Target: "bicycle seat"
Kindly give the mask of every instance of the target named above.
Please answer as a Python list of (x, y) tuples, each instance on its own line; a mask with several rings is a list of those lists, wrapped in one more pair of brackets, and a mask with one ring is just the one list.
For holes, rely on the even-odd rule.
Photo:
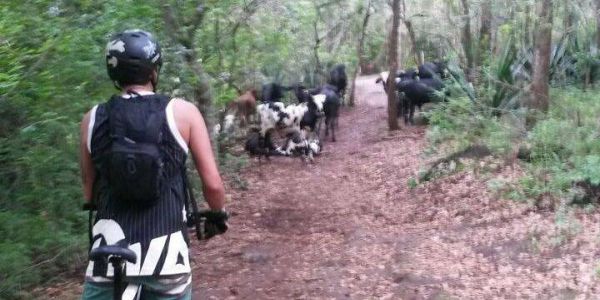
[(126, 261), (132, 263), (136, 263), (137, 259), (137, 254), (130, 249), (115, 245), (107, 245), (96, 248), (92, 249), (89, 255), (92, 261), (96, 261), (100, 260), (103, 261), (107, 261), (110, 256), (123, 259)]

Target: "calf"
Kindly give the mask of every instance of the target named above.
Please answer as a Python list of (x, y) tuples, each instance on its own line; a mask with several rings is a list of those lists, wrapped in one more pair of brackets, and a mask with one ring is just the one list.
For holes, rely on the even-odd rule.
[(258, 156), (259, 160), (264, 155), (268, 160), (271, 155), (275, 156), (280, 155), (284, 155), (280, 148), (275, 146), (270, 138), (262, 136), (259, 130), (254, 130), (249, 133), (245, 146), (245, 150), (251, 155)]
[(256, 114), (257, 96), (257, 91), (254, 89), (252, 89), (247, 91), (240, 95), (237, 99), (233, 101), (228, 104), (228, 111), (233, 111), (235, 116), (239, 118), (241, 126), (245, 126), (252, 116)]
[(279, 102), (284, 96), (284, 92), (288, 91), (292, 89), (291, 87), (284, 86), (280, 84), (276, 83), (267, 83), (262, 86), (261, 94), (261, 98), (263, 102)]
[(444, 84), (440, 79), (434, 78), (423, 78), (425, 79), (413, 80), (405, 80), (397, 83), (396, 87), (401, 96), (399, 103), (399, 112), (402, 112), (404, 116), (405, 124), (414, 124), (413, 116), (414, 116), (415, 107), (421, 108), (423, 104), (431, 102), (436, 99), (436, 92), (444, 89)]
[(321, 148), (320, 142), (318, 138), (308, 138), (307, 135), (308, 134), (306, 130), (292, 130), (287, 135), (287, 139), (284, 153), (288, 155), (301, 155), (312, 162), (314, 156), (320, 154)]
[(339, 95), (342, 99), (346, 96), (345, 95), (347, 84), (347, 76), (345, 70), (345, 65), (341, 64), (338, 64), (333, 67), (330, 71), (329, 77), (328, 84), (335, 86)]

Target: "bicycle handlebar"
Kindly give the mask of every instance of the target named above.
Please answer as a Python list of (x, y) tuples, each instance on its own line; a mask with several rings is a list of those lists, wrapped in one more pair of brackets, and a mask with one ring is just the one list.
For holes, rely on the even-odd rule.
[[(189, 212), (188, 211), (186, 225), (190, 228), (195, 227), (196, 235), (199, 240), (207, 240), (217, 235), (225, 233), (229, 229), (227, 222), (229, 215), (226, 211), (220, 210), (202, 210), (196, 211), (196, 209), (192, 208), (195, 211)], [(84, 203), (82, 209), (85, 211), (90, 211), (90, 213), (98, 209), (94, 203)], [(91, 232), (90, 234), (90, 242), (91, 240)]]

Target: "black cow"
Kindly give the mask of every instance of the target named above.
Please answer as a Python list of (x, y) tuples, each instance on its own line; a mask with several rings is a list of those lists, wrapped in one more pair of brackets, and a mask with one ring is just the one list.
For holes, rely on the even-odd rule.
[(268, 160), (270, 156), (274, 156), (285, 155), (279, 148), (275, 146), (269, 133), (264, 137), (261, 135), (259, 130), (254, 130), (250, 132), (245, 145), (245, 150), (251, 155), (258, 156), (259, 160), (264, 155)]
[[(309, 99), (306, 103), (307, 103), (308, 110), (304, 114), (300, 122), (300, 128), (303, 129), (309, 128), (311, 132), (315, 132), (316, 127), (320, 119), (324, 114), (325, 105), (326, 101), (326, 95), (316, 95), (314, 96), (308, 95)], [(308, 91), (305, 92), (308, 94)]]
[(330, 71), (329, 77), (328, 84), (335, 86), (339, 95), (342, 99), (346, 96), (345, 95), (347, 84), (347, 76), (345, 70), (345, 65), (341, 64), (338, 64), (333, 67)]
[[(417, 69), (413, 68), (408, 68), (410, 69), (396, 71), (396, 77), (395, 75), (396, 83), (396, 84), (402, 80), (417, 79), (419, 78), (419, 73)], [(385, 91), (385, 82), (387, 81), (388, 75), (389, 72), (382, 72), (376, 80), (376, 83), (381, 83)]]
[(311, 95), (306, 87), (300, 84), (295, 84), (297, 85), (292, 86), (292, 88), (296, 97), (298, 101), (298, 103), (310, 102), (311, 99)]
[(268, 84), (263, 84), (262, 87), (261, 100), (264, 102), (280, 102), (281, 100), (284, 96), (284, 92), (288, 91), (292, 89), (292, 87), (283, 86), (283, 85), (276, 83), (266, 83)]
[(418, 74), (420, 78), (434, 78), (438, 77), (444, 80), (447, 76), (447, 64), (442, 61), (436, 61), (434, 62), (426, 62), (418, 67)]
[(419, 75), (419, 73), (418, 69), (413, 68), (409, 68), (405, 70), (399, 70), (396, 75), (396, 79), (397, 78), (401, 80), (416, 79), (418, 79)]
[(402, 112), (404, 116), (405, 124), (414, 124), (413, 118), (415, 109), (416, 106), (421, 110), (422, 105), (436, 100), (436, 93), (444, 89), (444, 85), (442, 80), (438, 78), (425, 78), (417, 80), (406, 80), (398, 82), (396, 86), (400, 95), (399, 108), (399, 112)]

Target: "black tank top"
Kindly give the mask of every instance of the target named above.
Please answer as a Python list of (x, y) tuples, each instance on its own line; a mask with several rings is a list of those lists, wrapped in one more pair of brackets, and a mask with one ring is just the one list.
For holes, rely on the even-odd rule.
[[(167, 120), (167, 107), (170, 98), (160, 95), (147, 95), (145, 96), (133, 96), (128, 99), (118, 99), (122, 101), (134, 101), (138, 105), (161, 105), (164, 112), (161, 129), (163, 137), (159, 147), (164, 164), (165, 185), (156, 204), (150, 207), (142, 209), (120, 205), (111, 196), (106, 175), (102, 173), (100, 165), (105, 153), (110, 150), (111, 141), (107, 103), (100, 104), (95, 111), (95, 118), (92, 131), (90, 148), (96, 171), (96, 179), (93, 196), (97, 207), (97, 214), (93, 229), (94, 241), (92, 247), (118, 243), (127, 244), (138, 256), (138, 263), (127, 265), (127, 276), (172, 275), (190, 273), (188, 250), (188, 243), (184, 205), (186, 194), (183, 176), (187, 154), (175, 138), (174, 133)], [(107, 276), (107, 265), (90, 262), (86, 276)]]

